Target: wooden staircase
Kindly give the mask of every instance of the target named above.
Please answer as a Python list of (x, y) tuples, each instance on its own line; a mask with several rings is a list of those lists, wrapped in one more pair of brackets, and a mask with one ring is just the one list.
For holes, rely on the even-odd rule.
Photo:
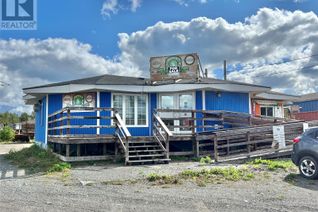
[(166, 163), (170, 162), (169, 155), (166, 150), (162, 148), (160, 144), (156, 141), (154, 137), (132, 137), (128, 143), (128, 157), (126, 161), (127, 166), (128, 165), (150, 163)]
[(153, 114), (153, 136), (133, 137), (117, 112), (115, 112), (114, 116), (116, 128), (115, 135), (117, 139), (117, 144), (122, 148), (125, 155), (125, 164), (128, 165), (134, 164), (155, 163), (167, 163), (170, 161), (169, 156), (169, 141), (172, 134), (157, 114)]

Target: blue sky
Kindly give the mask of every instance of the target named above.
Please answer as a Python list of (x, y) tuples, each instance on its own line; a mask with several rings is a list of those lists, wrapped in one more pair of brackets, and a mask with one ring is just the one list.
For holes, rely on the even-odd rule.
[(204, 68), (208, 69), (210, 77), (222, 78), (222, 67), (224, 58), (228, 63), (229, 71), (228, 78), (232, 80), (269, 86), (278, 91), (293, 94), (301, 94), (318, 91), (318, 57), (311, 56), (318, 53), (318, 1), (312, 0), (159, 0), (38, 0), (38, 30), (22, 31), (0, 31), (0, 79), (10, 85), (0, 86), (0, 111), (8, 110), (14, 112), (31, 111), (32, 108), (24, 105), (22, 88), (31, 86), (104, 74), (111, 74), (137, 76), (149, 76), (149, 57), (153, 56), (195, 52), (199, 54)]
[(153, 25), (159, 21), (167, 22), (182, 21), (188, 21), (197, 17), (204, 16), (213, 19), (218, 17), (222, 17), (231, 23), (242, 21), (248, 16), (253, 15), (258, 9), (263, 7), (285, 9), (291, 11), (297, 10), (308, 11), (318, 11), (318, 2), (314, 0), (297, 1), (289, 0), (215, 0), (200, 3), (197, 1), (186, 1), (188, 5), (186, 6), (172, 0), (143, 0), (140, 7), (134, 12), (128, 9), (130, 4), (129, 0), (120, 1), (123, 7), (127, 7), (127, 9), (120, 10), (119, 12), (108, 17), (101, 16), (101, 10), (104, 0), (53, 0), (38, 1), (38, 29), (34, 31), (0, 31), (0, 37), (3, 39), (13, 38), (18, 39), (27, 39), (31, 38), (44, 39), (49, 37), (68, 38), (66, 39), (76, 38), (78, 41), (91, 44), (93, 48), (92, 51), (104, 57), (111, 57), (120, 53), (117, 44), (118, 38), (117, 34), (122, 32), (131, 33)]

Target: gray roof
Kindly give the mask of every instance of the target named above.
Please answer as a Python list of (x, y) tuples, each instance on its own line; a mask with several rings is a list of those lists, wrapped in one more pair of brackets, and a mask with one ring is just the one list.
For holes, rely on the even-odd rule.
[(33, 87), (23, 88), (23, 90), (38, 88), (43, 88), (47, 87), (60, 86), (72, 84), (76, 84), (105, 85), (145, 85), (149, 79), (140, 77), (130, 77), (114, 75), (99, 75), (101, 76), (96, 76), (92, 77), (79, 79), (75, 80), (61, 82), (43, 85)]
[(295, 102), (301, 102), (305, 101), (318, 100), (318, 93), (310, 93), (308, 94), (302, 95), (302, 96), (294, 101)]
[(273, 91), (267, 91), (262, 93), (257, 94), (252, 98), (256, 99), (273, 100), (293, 101), (300, 98), (299, 96), (287, 94)]
[(174, 84), (233, 84), (242, 85), (253, 86), (257, 87), (270, 88), (270, 87), (258, 85), (227, 80), (222, 80), (211, 78), (203, 78), (198, 80), (194, 79), (184, 79), (177, 81), (172, 80), (166, 81), (158, 81), (152, 84), (149, 78), (137, 77), (132, 77), (113, 75), (101, 75), (99, 76), (85, 78), (74, 80), (55, 83), (38, 86), (33, 87), (23, 88), (23, 90), (33, 89), (38, 88), (46, 88), (56, 86), (60, 86), (72, 84), (98, 85), (151, 85), (155, 86), (159, 85)]

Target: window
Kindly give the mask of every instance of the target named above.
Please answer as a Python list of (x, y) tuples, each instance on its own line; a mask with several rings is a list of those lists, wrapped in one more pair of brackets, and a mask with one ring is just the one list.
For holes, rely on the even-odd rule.
[(193, 98), (191, 94), (183, 94), (179, 96), (179, 108), (182, 109), (192, 109), (193, 107)]
[(273, 111), (273, 107), (261, 107), (261, 116), (265, 116), (272, 117), (274, 116)]
[(132, 95), (114, 94), (113, 97), (113, 106), (118, 112), (122, 118), (125, 124), (129, 126), (143, 126), (147, 125), (147, 95)]

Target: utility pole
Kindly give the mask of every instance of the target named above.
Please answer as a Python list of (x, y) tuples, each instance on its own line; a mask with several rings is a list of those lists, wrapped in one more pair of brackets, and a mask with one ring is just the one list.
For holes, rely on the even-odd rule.
[(226, 60), (224, 60), (224, 80), (227, 80), (227, 67)]

